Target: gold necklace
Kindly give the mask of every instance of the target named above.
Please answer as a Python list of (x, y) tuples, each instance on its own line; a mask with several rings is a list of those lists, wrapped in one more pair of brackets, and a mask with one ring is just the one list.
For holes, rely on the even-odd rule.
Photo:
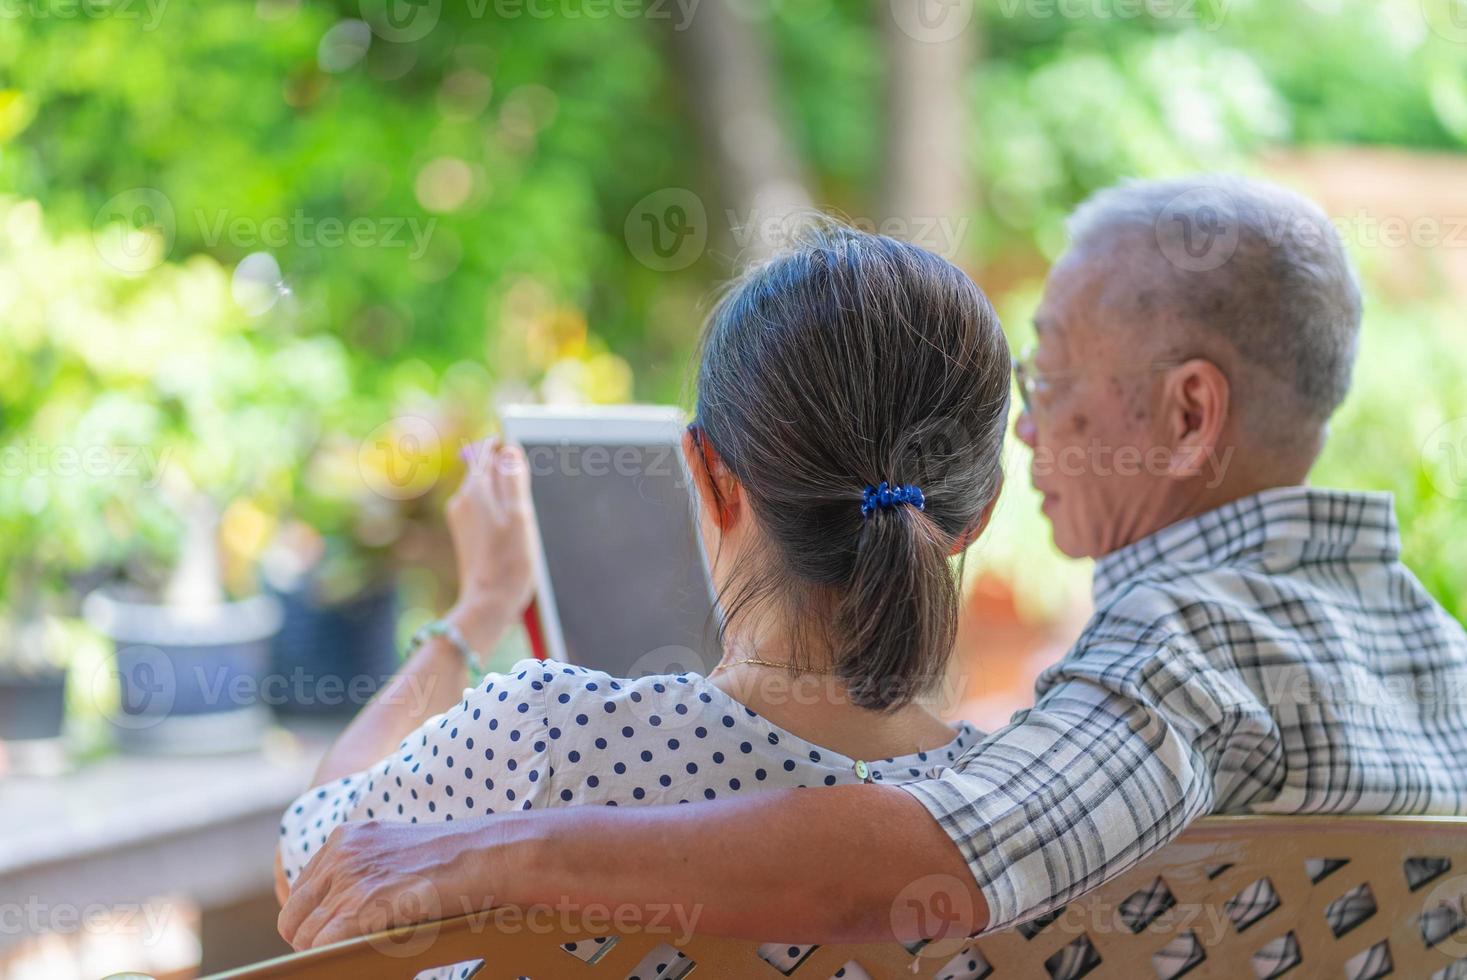
[(745, 664), (760, 666), (779, 668), (796, 673), (807, 673), (821, 675), (830, 675), (835, 672), (830, 669), (803, 668), (789, 663), (772, 661), (754, 657), (745, 657), (717, 665), (710, 673), (710, 677), (728, 668)]

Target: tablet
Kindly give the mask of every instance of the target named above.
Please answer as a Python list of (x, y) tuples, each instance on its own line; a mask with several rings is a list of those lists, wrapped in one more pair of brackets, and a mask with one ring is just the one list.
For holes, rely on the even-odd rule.
[(695, 522), (693, 492), (679, 443), (685, 426), (678, 409), (663, 406), (561, 407), (512, 405), (498, 410), (505, 436), (525, 448), (543, 551), (538, 567), (537, 598), (528, 623), (538, 654), (626, 677), (692, 670), (706, 675), (720, 657), (714, 599)]

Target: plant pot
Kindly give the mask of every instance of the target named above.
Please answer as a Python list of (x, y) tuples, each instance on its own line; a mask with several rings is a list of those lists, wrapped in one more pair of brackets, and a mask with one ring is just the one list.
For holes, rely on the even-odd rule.
[(27, 674), (0, 667), (0, 742), (17, 742), (59, 738), (62, 734), (65, 708), (66, 671), (58, 667)]
[(82, 609), (89, 623), (115, 643), (120, 706), (110, 717), (119, 748), (147, 754), (203, 754), (256, 748), (270, 719), (264, 698), (270, 643), (281, 624), (280, 602), (266, 594), (239, 601), (192, 606), (159, 604), (99, 591), (88, 596)]
[(312, 581), (307, 577), (291, 590), (275, 592), (283, 608), (283, 625), (272, 641), (270, 705), (278, 713), (291, 716), (349, 716), (356, 713), (397, 669), (396, 626), (398, 608), (396, 582), (389, 580), (342, 602), (324, 602), (318, 597)]

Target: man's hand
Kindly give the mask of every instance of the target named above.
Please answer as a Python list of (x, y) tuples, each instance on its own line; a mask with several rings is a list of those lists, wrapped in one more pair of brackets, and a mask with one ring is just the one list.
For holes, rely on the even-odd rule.
[(275, 850), (273, 875), (275, 896), (278, 904), (283, 907), (289, 897), (290, 887), (284, 872), (283, 861), (279, 846)]
[(277, 924), (282, 937), (299, 951), (392, 927), (452, 917), (491, 907), (493, 898), (482, 889), (493, 883), (472, 872), (480, 863), (467, 859), (471, 852), (454, 822), (412, 824), (374, 820), (339, 825), (305, 868), (284, 905)]
[(988, 909), (956, 847), (916, 799), (893, 787), (860, 785), (818, 789), (770, 791), (742, 800), (632, 807), (569, 806), (425, 825), (370, 821), (338, 827), (304, 870), (279, 918), (280, 934), (297, 949), (305, 949), (395, 926), (452, 917), (503, 905), (614, 909), (619, 923), (664, 922), (669, 911), (694, 932), (735, 938), (803, 943), (874, 942), (973, 935), (987, 923)]

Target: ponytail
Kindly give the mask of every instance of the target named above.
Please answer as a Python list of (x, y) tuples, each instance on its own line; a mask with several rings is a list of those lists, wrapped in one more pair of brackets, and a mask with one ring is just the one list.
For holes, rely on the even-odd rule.
[(953, 542), (923, 512), (910, 505), (872, 511), (858, 535), (849, 584), (838, 605), (832, 630), (834, 670), (846, 685), (855, 704), (881, 710), (907, 701), (940, 680), (956, 635), (958, 616), (958, 587), (949, 555)]

